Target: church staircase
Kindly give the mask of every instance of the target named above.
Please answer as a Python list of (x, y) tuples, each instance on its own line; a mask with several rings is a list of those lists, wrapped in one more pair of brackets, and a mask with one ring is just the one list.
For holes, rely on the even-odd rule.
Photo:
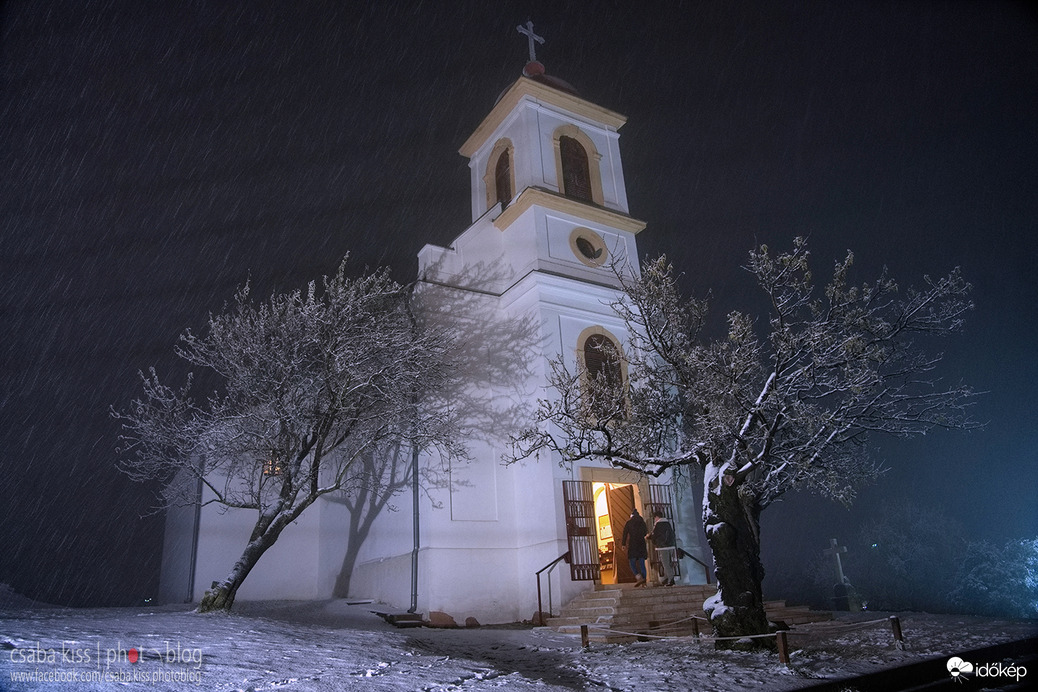
[[(634, 588), (633, 584), (598, 585), (593, 589), (584, 592), (561, 609), (560, 616), (547, 619), (546, 625), (562, 633), (579, 634), (581, 625), (589, 625), (589, 640), (602, 643), (624, 643), (650, 638), (645, 636), (692, 636), (697, 632), (706, 635), (712, 633), (709, 623), (704, 620), (703, 602), (717, 591), (715, 585), (678, 585), (671, 587)], [(804, 606), (789, 606), (783, 601), (766, 601), (765, 608), (769, 620), (776, 623), (781, 622), (788, 626), (833, 619), (829, 611), (814, 611)]]

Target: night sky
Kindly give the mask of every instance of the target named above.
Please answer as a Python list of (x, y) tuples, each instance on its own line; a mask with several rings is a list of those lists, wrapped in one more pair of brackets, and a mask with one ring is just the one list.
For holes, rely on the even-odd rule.
[(809, 235), (818, 275), (853, 248), (864, 281), (885, 264), (905, 286), (960, 266), (975, 288), (976, 309), (963, 335), (943, 343), (945, 376), (984, 391), (973, 414), (988, 426), (975, 432), (940, 432), (919, 440), (877, 440), (877, 454), (892, 470), (851, 508), (797, 496), (763, 514), (766, 565), (773, 574), (820, 552), (832, 533), (845, 542), (890, 497), (937, 505), (968, 524), (968, 537), (995, 540), (1038, 536), (1038, 437), (1033, 390), (1038, 382), (1038, 293), (1034, 285), (1038, 197), (1038, 22), (1026, 3), (907, 2), (523, 3), (315, 3), (86, 1), (8, 2), (0, 4), (2, 28), (0, 99), (0, 309), (4, 335), (0, 343), (0, 580), (35, 598), (69, 604), (131, 604), (155, 594), (162, 537), (161, 517), (149, 516), (155, 489), (130, 482), (114, 469), (118, 430), (108, 407), (126, 405), (140, 390), (136, 371), (153, 366), (178, 381), (182, 370), (171, 349), (184, 328), (200, 328), (250, 275), (258, 295), (296, 287), (333, 270), (348, 251), (356, 268), (390, 265), (398, 281), (412, 280), (424, 243), (447, 244), (470, 223), (468, 170), (457, 150), (527, 60), (527, 44), (515, 27), (530, 18), (547, 42), (537, 50), (549, 73), (572, 83), (586, 99), (629, 117), (620, 139), (631, 214), (649, 224), (638, 240), (643, 255), (669, 254), (692, 292), (713, 291), (716, 318), (753, 304), (749, 276), (739, 268), (756, 242), (787, 249), (796, 235)]

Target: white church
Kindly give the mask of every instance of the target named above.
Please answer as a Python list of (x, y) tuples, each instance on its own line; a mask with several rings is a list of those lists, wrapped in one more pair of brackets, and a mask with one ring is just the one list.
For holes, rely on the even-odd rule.
[[(422, 295), (441, 318), (503, 327), (459, 328), (479, 339), (490, 333), (516, 337), (509, 344), (484, 343), (486, 368), (474, 367), (469, 388), (483, 404), (479, 432), (467, 440), (470, 459), (449, 461), (422, 451), (418, 465), (445, 483), (427, 484), (413, 497), (408, 486), (393, 501), (395, 511), (381, 511), (361, 544), (349, 582), (349, 596), (464, 622), (487, 624), (528, 620), (597, 585), (635, 581), (619, 546), (623, 527), (635, 507), (647, 518), (658, 508), (676, 525), (679, 547), (690, 556), (709, 563), (698, 532), (700, 517), (694, 483), (665, 476), (652, 479), (592, 461), (563, 465), (548, 452), (508, 465), (503, 458), (510, 452), (509, 435), (532, 425), (537, 399), (549, 397), (549, 362), (561, 354), (570, 370), (621, 367), (601, 355), (612, 347), (622, 352), (633, 347), (623, 324), (608, 306), (620, 290), (610, 260), (630, 258), (629, 271), (637, 271), (636, 237), (646, 225), (629, 214), (619, 142), (624, 116), (583, 99), (570, 84), (548, 75), (532, 53), (530, 61), (460, 149), (470, 167), (472, 223), (449, 247), (425, 246), (419, 254), (419, 280)], [(264, 555), (238, 591), (237, 600), (332, 599), (351, 537), (349, 509), (333, 499), (319, 499)], [(213, 582), (223, 579), (247, 542), (255, 513), (208, 506), (172, 510), (168, 516), (159, 596), (166, 602), (198, 602)], [(497, 347), (516, 349), (522, 366), (504, 378), (493, 363)], [(680, 560), (681, 582), (706, 583), (705, 568), (691, 559)]]

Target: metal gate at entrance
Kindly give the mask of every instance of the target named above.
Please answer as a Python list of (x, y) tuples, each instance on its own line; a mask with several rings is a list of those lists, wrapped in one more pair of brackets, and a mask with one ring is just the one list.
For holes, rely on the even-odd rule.
[(600, 565), (597, 546), (597, 534), (593, 484), (589, 481), (563, 481), (563, 492), (570, 568), (572, 581), (596, 581), (600, 579)]
[[(676, 524), (671, 499), (671, 486), (659, 484), (649, 484), (650, 496), (649, 500), (646, 504), (646, 520), (651, 532), (654, 517), (656, 512), (660, 512), (676, 530)], [(654, 571), (657, 575), (663, 574), (663, 565), (658, 552), (651, 548), (649, 557)], [(665, 554), (670, 554), (672, 572), (676, 579), (681, 576), (680, 567), (680, 561), (676, 550), (672, 550)]]
[[(611, 495), (614, 504), (622, 504), (615, 513), (611, 507), (607, 521), (609, 536), (600, 537), (599, 532), (606, 527), (599, 527), (598, 511), (596, 507), (594, 482), (590, 481), (563, 480), (563, 493), (570, 569), (572, 581), (601, 581), (603, 557), (599, 544), (608, 544), (605, 561), (612, 565), (612, 580), (617, 583), (625, 579), (630, 567), (620, 562), (626, 560), (625, 555), (620, 549), (623, 526), (634, 505), (634, 497), (630, 487), (625, 488), (627, 493), (617, 492)], [(646, 522), (651, 530), (653, 512), (658, 510), (673, 524), (674, 518), (669, 485), (648, 484), (649, 494), (646, 502), (643, 496), (643, 510)], [(650, 561), (657, 574), (662, 573), (662, 565), (656, 558), (655, 551), (650, 549)], [(674, 575), (681, 575), (676, 564)], [(630, 486), (635, 484), (625, 483), (617, 486)]]

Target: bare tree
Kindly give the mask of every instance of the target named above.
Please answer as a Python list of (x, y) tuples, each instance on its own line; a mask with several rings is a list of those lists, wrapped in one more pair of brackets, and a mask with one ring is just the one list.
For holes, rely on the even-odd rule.
[(234, 305), (223, 314), (210, 317), (206, 335), (184, 332), (176, 354), (215, 377), (220, 387), (203, 401), (192, 399), (191, 377), (179, 391), (162, 384), (154, 371), (142, 377), (144, 393), (128, 410), (112, 412), (123, 424), (120, 468), (135, 479), (158, 479), (166, 482), (163, 498), (167, 506), (196, 503), (198, 482), (206, 488), (205, 502), (256, 512), (256, 522), (242, 554), (225, 579), (204, 595), (198, 610), (231, 609), (239, 586), (285, 528), (320, 497), (352, 488), (372, 488), (382, 482), (362, 460), (399, 444), (441, 448), (447, 455), (460, 453), (449, 407), (439, 405), (437, 398), (450, 381), (450, 334), (423, 324), (411, 311), (411, 291), (380, 271), (353, 280), (347, 277), (345, 259), (334, 276), (310, 284), (306, 290), (274, 295), (259, 305), (252, 303), (248, 283), (238, 291)]
[(704, 605), (718, 636), (736, 637), (769, 632), (761, 590), (764, 573), (760, 558), (760, 513), (788, 490), (811, 490), (848, 504), (861, 485), (875, 478), (881, 469), (868, 458), (865, 442), (872, 432), (915, 436), (936, 427), (972, 426), (965, 412), (973, 392), (963, 385), (946, 387), (931, 376), (941, 357), (928, 355), (912, 340), (956, 332), (971, 305), (968, 285), (956, 270), (940, 280), (926, 279), (925, 289), (902, 292), (884, 272), (876, 281), (855, 287), (847, 281), (853, 255), (836, 265), (831, 279), (820, 293), (814, 289), (805, 240), (797, 239), (791, 252), (774, 257), (764, 245), (750, 254), (748, 269), (761, 288), (770, 308), (765, 322), (735, 311), (728, 315), (728, 337), (707, 343), (701, 339), (708, 301), (682, 298), (667, 258), (647, 263), (637, 281), (618, 271), (625, 295), (613, 305), (633, 336), (629, 357), (629, 383), (621, 389), (604, 380), (570, 372), (561, 359), (553, 364), (556, 399), (541, 402), (538, 425), (513, 440), (516, 459), (547, 446), (569, 461), (593, 457), (652, 475), (687, 464), (702, 467), (704, 480), (703, 525), (712, 552), (719, 592)]

